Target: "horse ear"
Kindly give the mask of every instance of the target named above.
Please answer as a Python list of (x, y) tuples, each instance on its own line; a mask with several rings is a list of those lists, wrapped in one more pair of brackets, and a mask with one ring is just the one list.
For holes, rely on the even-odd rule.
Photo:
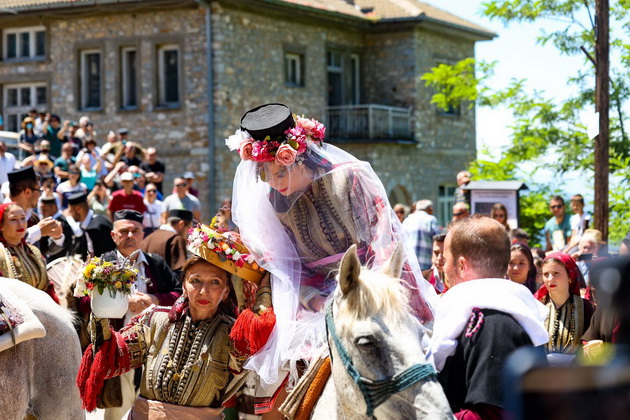
[(405, 258), (404, 249), (402, 242), (398, 242), (393, 253), (380, 270), (382, 274), (390, 276), (396, 278), (400, 278)]
[(353, 244), (346, 252), (342, 258), (340, 263), (339, 276), (339, 284), (344, 297), (357, 286), (361, 267), (356, 251), (357, 247)]

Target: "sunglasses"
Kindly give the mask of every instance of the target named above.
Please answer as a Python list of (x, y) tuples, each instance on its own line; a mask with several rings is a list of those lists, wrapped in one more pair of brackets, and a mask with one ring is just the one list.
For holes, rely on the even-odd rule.
[(41, 193), (45, 190), (42, 188), (27, 188), (30, 189), (32, 191), (37, 191)]
[(156, 190), (146, 190), (146, 193), (156, 193)]
[(556, 209), (560, 209), (564, 206), (562, 205), (552, 205), (551, 204), (550, 209), (554, 210)]
[(75, 171), (70, 171), (69, 174), (73, 175), (77, 175), (80, 173)]
[(397, 211), (394, 213), (399, 214), (404, 214), (404, 211)]
[(179, 187), (185, 187), (188, 185), (186, 184), (177, 184), (174, 186)]
[(463, 215), (464, 213), (465, 212), (460, 212), (458, 213), (453, 213), (453, 216), (457, 217)]

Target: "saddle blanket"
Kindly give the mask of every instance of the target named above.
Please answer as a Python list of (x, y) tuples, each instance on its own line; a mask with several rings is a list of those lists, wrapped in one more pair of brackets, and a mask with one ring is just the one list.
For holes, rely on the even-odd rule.
[(27, 303), (16, 295), (6, 287), (0, 287), (0, 352), (11, 348), (22, 342), (36, 338), (41, 338), (46, 335), (46, 331), (44, 327), (30, 308)]

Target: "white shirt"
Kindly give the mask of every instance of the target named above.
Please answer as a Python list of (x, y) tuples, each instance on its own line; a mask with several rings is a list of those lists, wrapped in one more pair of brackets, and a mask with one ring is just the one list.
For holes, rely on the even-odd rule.
[(575, 214), (570, 217), (570, 223), (573, 234), (580, 238), (583, 233), (587, 222), (590, 221), (590, 215), (585, 212), (581, 215)]
[(16, 163), (16, 159), (14, 155), (10, 153), (6, 152), (4, 156), (0, 157), (0, 184), (8, 181), (8, 177), (7, 174), (15, 169)]
[(143, 227), (148, 228), (156, 228), (160, 226), (160, 222), (162, 206), (162, 201), (156, 200), (152, 203), (145, 199), (144, 203), (147, 209), (144, 213), (143, 223)]
[[(80, 223), (81, 230), (82, 228), (81, 234), (83, 234), (85, 230), (86, 230), (92, 219), (94, 214), (93, 210), (90, 209), (87, 214), (85, 218), (81, 224)], [(94, 245), (89, 235), (86, 234), (86, 236), (88, 252), (93, 255), (94, 253)]]
[(171, 232), (177, 234), (177, 232), (172, 226), (167, 224), (164, 224), (159, 227), (159, 230), (163, 230)]

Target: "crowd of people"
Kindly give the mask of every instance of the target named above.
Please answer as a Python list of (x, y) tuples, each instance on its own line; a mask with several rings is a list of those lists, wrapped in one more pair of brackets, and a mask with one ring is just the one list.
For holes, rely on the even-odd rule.
[[(590, 279), (591, 268), (609, 256), (600, 232), (589, 227), (582, 196), (571, 197), (573, 217), (566, 216), (562, 197), (550, 199), (551, 218), (546, 227), (547, 249), (529, 249), (527, 232), (509, 226), (506, 206), (494, 204), (489, 215), (471, 214), (466, 190), (460, 187), (470, 181), (470, 173), (459, 173), (452, 223), (445, 229), (439, 226), (431, 200), (419, 200), (409, 215), (404, 206), (389, 207), (385, 189), (372, 168), (337, 147), (324, 143), (325, 127), (317, 121), (294, 115), (286, 105), (274, 103), (255, 108), (242, 115), (239, 130), (225, 142), (242, 160), (234, 177), (234, 205), (227, 199), (209, 227), (193, 226), (193, 219), (200, 219), (200, 206), (192, 187), (193, 173), (176, 178), (172, 194), (161, 198), (165, 169), (154, 150), (129, 141), (125, 130), (107, 133), (107, 143), (97, 148), (96, 133), (87, 116), (74, 125), (50, 114), (25, 120), (23, 149), (32, 149), (32, 155), (6, 169), (5, 204), (0, 205), (0, 271), (45, 291), (59, 303), (43, 263), (65, 255), (100, 256), (109, 262), (128, 258), (140, 274), (123, 320), (109, 320), (92, 317), (88, 295), (72, 301), (85, 320), (79, 332), (86, 352), (77, 379), (86, 408), (104, 407), (106, 419), (120, 419), (131, 409), (131, 418), (199, 418), (220, 419), (225, 405), (252, 372), (256, 372), (254, 411), (268, 419), (283, 418), (290, 388), (301, 389), (310, 369), (328, 356), (327, 312), (344, 311), (339, 293), (351, 299), (357, 287), (338, 291), (336, 276), (346, 251), (352, 247), (359, 262), (372, 270), (384, 269), (395, 255), (402, 259), (399, 288), (405, 296), (415, 324), (432, 329), (431, 339), (417, 352), (426, 352), (426, 365), (420, 367), (439, 380), (453, 414), (460, 419), (494, 419), (503, 417), (502, 369), (509, 355), (521, 347), (534, 346), (546, 353), (549, 365), (570, 365), (580, 350), (596, 356), (603, 341), (616, 341), (618, 319), (602, 315)], [(266, 270), (247, 305), (240, 304), (231, 276), (242, 277), (244, 268), (259, 273)], [(356, 340), (367, 352), (379, 347), (363, 336)], [(108, 401), (101, 388), (117, 389), (120, 396)], [(620, 254), (630, 254), (630, 235), (621, 247)], [(378, 405), (370, 408), (376, 417), (382, 417)]]
[(114, 213), (119, 210), (135, 210), (143, 214), (143, 225), (145, 234), (149, 234), (167, 223), (168, 212), (175, 209), (192, 211), (194, 219), (200, 220), (201, 206), (198, 198), (199, 192), (194, 188), (195, 174), (190, 171), (183, 172), (175, 179), (173, 191), (164, 191), (165, 164), (159, 159), (157, 150), (153, 147), (144, 147), (140, 141), (131, 141), (129, 131), (122, 127), (100, 136), (89, 116), (82, 116), (78, 122), (62, 119), (57, 115), (32, 109), (23, 121), (19, 139), (20, 159), (8, 152), (5, 144), (0, 143), (0, 190), (4, 198), (9, 197), (8, 173), (19, 168), (32, 167), (43, 188), (36, 211), (41, 217), (43, 201), (54, 197), (59, 211), (71, 222), (68, 197), (81, 191), (87, 195), (89, 208), (95, 213), (113, 220)]

